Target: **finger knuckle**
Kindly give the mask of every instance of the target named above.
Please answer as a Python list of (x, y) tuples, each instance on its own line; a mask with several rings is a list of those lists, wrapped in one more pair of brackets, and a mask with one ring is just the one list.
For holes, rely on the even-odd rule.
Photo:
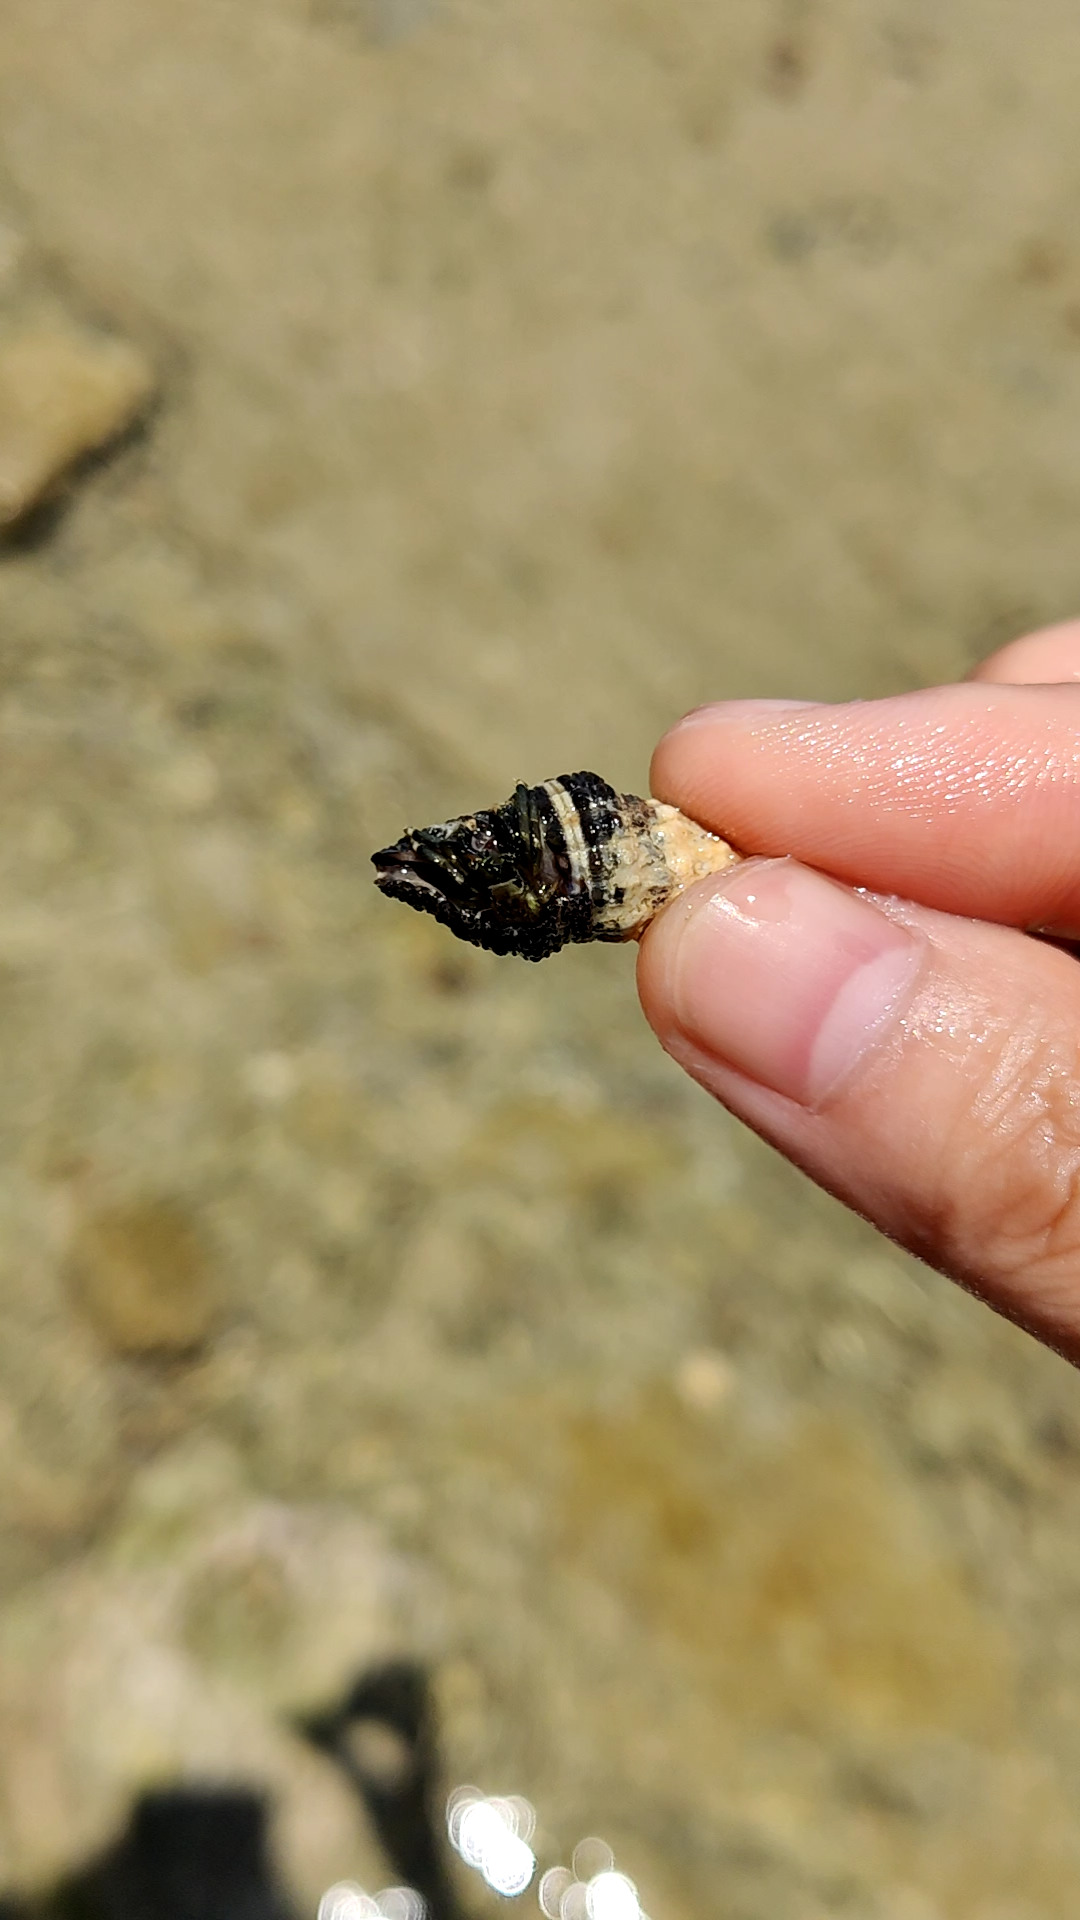
[(979, 1163), (959, 1185), (968, 1192), (962, 1224), (958, 1214), (953, 1227), (967, 1243), (967, 1267), (988, 1265), (1005, 1278), (1023, 1276), (1026, 1285), (1055, 1281), (1080, 1282), (1080, 1055), (1072, 1035), (1059, 1034), (1026, 1045), (1021, 1037), (1006, 1051), (990, 1086), (984, 1090), (976, 1106), (972, 1156)]

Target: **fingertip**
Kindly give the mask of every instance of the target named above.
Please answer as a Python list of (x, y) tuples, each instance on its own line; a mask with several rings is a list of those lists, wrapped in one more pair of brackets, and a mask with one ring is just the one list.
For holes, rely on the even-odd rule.
[(1080, 680), (1080, 618), (1056, 624), (1036, 631), (1006, 645), (978, 664), (967, 677), (972, 682), (1019, 685), (1057, 684)]
[(1080, 1208), (1075, 1179), (1075, 1094), (1080, 981), (1073, 962), (1016, 932), (851, 892), (792, 861), (758, 861), (701, 883), (666, 909), (642, 941), (638, 979), (645, 1013), (665, 1050), (704, 1088), (819, 1183), (894, 1238), (1066, 1353), (1080, 1359)]
[(730, 722), (730, 717), (745, 706), (756, 706), (756, 702), (718, 701), (703, 704), (688, 711), (672, 724), (662, 736), (653, 753), (650, 764), (649, 789), (654, 798), (679, 805), (677, 796), (685, 787), (684, 774), (688, 756), (693, 764), (703, 738)]
[(649, 772), (649, 792), (655, 798), (664, 802), (677, 804), (673, 797), (678, 785), (679, 768), (687, 740), (698, 727), (709, 722), (710, 717), (723, 711), (722, 703), (714, 703), (693, 709), (680, 717), (661, 737), (651, 756)]
[[(675, 1029), (673, 972), (681, 925), (693, 908), (693, 897), (697, 889), (691, 887), (669, 904), (650, 924), (639, 943), (636, 973), (638, 995), (647, 1021), (661, 1043), (667, 1050), (669, 1037)], [(710, 882), (706, 880), (697, 884), (701, 891), (707, 894)]]
[(709, 757), (726, 735), (730, 744), (736, 732), (746, 735), (759, 722), (781, 717), (786, 713), (816, 707), (824, 704), (813, 700), (778, 698), (757, 698), (706, 703), (687, 712), (666, 731), (654, 752), (650, 764), (650, 792), (659, 800), (686, 806), (688, 776), (694, 781), (700, 765), (703, 745)]
[(713, 1084), (712, 1066), (735, 1071), (785, 1099), (814, 1110), (846, 1080), (881, 1034), (887, 1012), (895, 1012), (921, 966), (925, 942), (869, 899), (790, 859), (745, 860), (689, 890), (664, 918), (646, 986), (660, 1036), (681, 1037), (680, 1055), (690, 1052), (701, 1066), (694, 1076)]

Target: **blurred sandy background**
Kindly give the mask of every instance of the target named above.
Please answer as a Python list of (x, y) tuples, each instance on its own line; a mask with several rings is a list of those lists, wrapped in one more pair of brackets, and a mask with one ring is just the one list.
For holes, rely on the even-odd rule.
[[(373, 1656), (407, 1650), (433, 1663), (449, 1779), (527, 1794), (541, 1811), (545, 1863), (599, 1829), (660, 1920), (1064, 1920), (1075, 1913), (1080, 1854), (1080, 1398), (1075, 1375), (824, 1202), (678, 1077), (639, 1021), (628, 952), (572, 950), (537, 971), (475, 953), (373, 894), (366, 856), (401, 830), (580, 764), (639, 786), (653, 739), (679, 709), (716, 694), (866, 695), (955, 675), (998, 641), (1080, 606), (1079, 13), (1063, 0), (183, 0), (0, 0), (0, 476), (10, 495), (0, 577), (0, 1884), (38, 1880), (104, 1837), (131, 1787), (181, 1769), (262, 1770), (288, 1793), (293, 1870), (311, 1900), (332, 1873), (380, 1874), (372, 1843), (278, 1723)], [(59, 469), (111, 439), (57, 508), (46, 496)]]

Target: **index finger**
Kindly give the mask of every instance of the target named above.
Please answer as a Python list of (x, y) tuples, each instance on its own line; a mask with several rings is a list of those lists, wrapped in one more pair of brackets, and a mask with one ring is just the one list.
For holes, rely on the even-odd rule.
[(949, 913), (1074, 936), (1080, 931), (1080, 682), (1064, 685), (963, 684), (839, 706), (733, 702), (699, 709), (663, 738), (652, 762), (652, 790), (749, 853), (789, 854), (850, 884), (899, 895)]
[(974, 682), (1012, 684), (1066, 683), (1080, 680), (1080, 621), (1072, 620), (1035, 631), (1004, 646), (978, 665), (968, 677)]

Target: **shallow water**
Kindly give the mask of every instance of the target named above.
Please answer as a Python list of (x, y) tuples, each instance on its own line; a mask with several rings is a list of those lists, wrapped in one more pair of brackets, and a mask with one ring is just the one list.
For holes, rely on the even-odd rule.
[(296, 1810), (289, 1855), (306, 1890), (381, 1863), (271, 1722), (389, 1649), (429, 1659), (441, 1708), (447, 1778), (529, 1795), (542, 1814), (545, 1865), (599, 1829), (657, 1920), (723, 1914), (726, 1920), (1062, 1920), (1075, 1909), (1080, 1764), (1080, 1408), (1073, 1373), (841, 1214), (683, 1082), (640, 1023), (626, 952), (569, 951), (536, 970), (469, 951), (374, 895), (366, 857), (402, 830), (579, 764), (640, 788), (654, 738), (677, 711), (716, 694), (866, 695), (956, 675), (1000, 639), (1076, 608), (1080, 265), (1074, 246), (1076, 8), (802, 0), (508, 0), (263, 0), (141, 1), (1, 0), (0, 319), (54, 311), (132, 342), (155, 368), (161, 397), (147, 424), (0, 559), (0, 1035), (3, 1057), (0, 1444), (0, 1874), (42, 1876), (103, 1837), (130, 1788), (177, 1768), (265, 1767)]

